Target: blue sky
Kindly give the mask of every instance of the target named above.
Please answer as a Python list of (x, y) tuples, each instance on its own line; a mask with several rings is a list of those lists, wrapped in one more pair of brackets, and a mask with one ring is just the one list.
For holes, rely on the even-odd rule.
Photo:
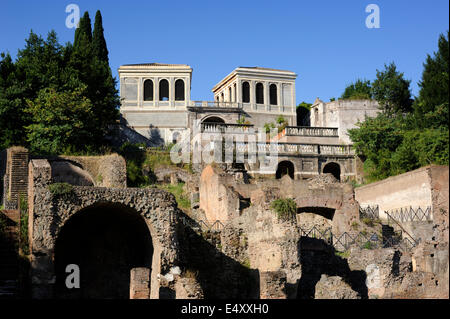
[[(346, 85), (358, 78), (375, 79), (376, 69), (382, 69), (384, 64), (393, 61), (411, 82), (412, 94), (418, 93), (417, 83), (420, 79), (426, 55), (436, 51), (438, 36), (449, 28), (449, 0), (438, 0), (426, 1), (408, 0), (283, 1), (244, 0), (214, 1), (185, 0), (157, 1), (152, 0), (102, 1), (83, 0), (55, 1), (46, 0), (34, 1), (2, 0), (0, 15), (0, 52), (8, 51), (15, 57), (18, 49), (23, 47), (30, 30), (45, 36), (49, 30), (55, 29), (61, 42), (73, 41), (74, 29), (68, 29), (65, 25), (67, 14), (64, 9), (71, 3), (79, 5), (82, 15), (87, 9), (93, 22), (97, 8), (101, 10), (113, 73), (117, 78), (117, 68), (123, 64), (153, 62), (189, 64), (193, 69), (192, 100), (213, 100), (212, 87), (235, 68), (241, 66), (258, 66), (291, 70), (298, 74), (296, 85), (297, 102), (305, 101), (312, 102), (317, 96), (326, 101), (333, 97), (340, 96)], [(369, 29), (365, 27), (366, 6), (373, 3), (380, 7), (381, 29)]]

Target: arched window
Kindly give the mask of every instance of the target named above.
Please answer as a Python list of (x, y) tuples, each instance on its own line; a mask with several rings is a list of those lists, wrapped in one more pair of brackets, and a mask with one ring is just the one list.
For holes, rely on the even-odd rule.
[(257, 83), (256, 86), (256, 103), (259, 104), (264, 104), (264, 87), (262, 83)]
[(245, 103), (250, 103), (250, 86), (248, 82), (243, 82), (242, 87), (242, 102)]
[(333, 175), (339, 182), (340, 180), (341, 170), (339, 164), (334, 162), (329, 162), (331, 163), (326, 164), (323, 170), (323, 171), (324, 174), (328, 173)]
[(277, 105), (277, 85), (275, 84), (271, 84), (269, 89), (270, 97), (270, 104), (273, 105)]
[(153, 81), (148, 79), (144, 81), (144, 101), (153, 101), (154, 99), (154, 88)]
[(183, 80), (182, 79), (178, 79), (175, 83), (175, 101), (184, 101), (185, 99), (185, 85)]
[(229, 102), (233, 102), (232, 97), (232, 89), (230, 86), (228, 90), (229, 98)]
[(169, 99), (169, 83), (166, 79), (162, 79), (159, 83), (159, 100), (162, 101), (168, 101)]
[(278, 165), (276, 173), (276, 179), (280, 179), (285, 175), (289, 175), (291, 179), (294, 179), (294, 166), (292, 162), (288, 161), (283, 161), (278, 164)]

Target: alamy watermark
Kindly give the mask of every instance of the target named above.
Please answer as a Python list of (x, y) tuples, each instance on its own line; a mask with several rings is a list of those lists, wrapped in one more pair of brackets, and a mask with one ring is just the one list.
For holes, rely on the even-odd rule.
[(80, 20), (80, 9), (78, 5), (74, 4), (70, 4), (66, 6), (65, 12), (70, 14), (66, 17), (65, 26), (70, 29), (77, 28)]
[(370, 13), (367, 17), (365, 23), (367, 28), (371, 29), (374, 28), (379, 29), (380, 27), (380, 9), (378, 5), (376, 4), (370, 4), (365, 8), (366, 13)]

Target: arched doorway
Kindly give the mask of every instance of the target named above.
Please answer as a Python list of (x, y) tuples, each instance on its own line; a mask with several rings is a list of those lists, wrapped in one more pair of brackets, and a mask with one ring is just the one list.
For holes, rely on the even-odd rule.
[(324, 166), (323, 171), (324, 174), (329, 173), (333, 175), (339, 182), (340, 180), (341, 172), (340, 165), (334, 162), (330, 162)]
[[(70, 218), (62, 228), (57, 238), (55, 246), (56, 296), (60, 298), (113, 299), (128, 299), (130, 295), (130, 272), (132, 268), (141, 267), (152, 268), (153, 246), (149, 230), (145, 221), (135, 210), (120, 204), (109, 204), (105, 203), (91, 206), (80, 211)], [(64, 271), (69, 264), (76, 264), (80, 270), (80, 289), (66, 289), (65, 281), (68, 274)]]
[(285, 175), (289, 175), (290, 177), (290, 178), (294, 179), (294, 166), (292, 162), (288, 161), (283, 161), (279, 163), (278, 166), (276, 173), (276, 179), (280, 179), (281, 178)]
[(208, 117), (201, 122), (204, 123), (214, 123), (225, 124), (225, 122), (222, 118), (214, 116), (209, 116), (211, 117)]

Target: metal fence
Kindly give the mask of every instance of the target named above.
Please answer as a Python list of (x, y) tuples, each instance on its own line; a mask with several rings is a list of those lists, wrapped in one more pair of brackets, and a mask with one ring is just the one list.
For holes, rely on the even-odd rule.
[[(356, 246), (362, 249), (371, 249), (395, 247), (404, 250), (409, 250), (416, 246), (417, 242), (413, 239), (403, 238), (401, 231), (396, 232), (391, 236), (384, 236), (374, 233), (371, 234), (362, 232), (356, 233), (351, 233), (345, 232), (341, 234), (337, 235), (332, 232), (331, 228), (321, 229), (315, 226), (308, 229), (299, 227), (301, 237), (316, 239), (321, 240), (328, 245), (332, 246), (339, 251), (345, 251)], [(198, 231), (203, 231), (220, 232), (228, 225), (218, 220), (212, 223), (202, 220), (197, 221), (185, 216), (182, 216), (177, 220), (184, 225)]]
[(300, 232), (302, 237), (312, 238), (322, 240), (329, 245), (334, 247), (337, 251), (345, 251), (356, 246), (362, 249), (371, 249), (395, 247), (404, 250), (409, 250), (416, 246), (416, 242), (408, 238), (401, 238), (403, 237), (401, 232), (397, 232), (392, 236), (387, 237), (374, 233), (370, 234), (361, 232), (357, 233), (351, 233), (345, 232), (338, 235), (333, 234), (330, 228), (325, 230), (318, 229), (314, 226), (312, 229), (306, 229), (300, 228)]
[(377, 205), (373, 206), (359, 207), (360, 218), (366, 218), (375, 219), (379, 219), (379, 206)]
[(393, 220), (399, 222), (423, 221), (432, 221), (432, 211), (429, 205), (425, 210), (420, 207), (414, 208), (413, 207), (405, 208), (401, 208), (393, 210), (387, 212), (388, 220)]

